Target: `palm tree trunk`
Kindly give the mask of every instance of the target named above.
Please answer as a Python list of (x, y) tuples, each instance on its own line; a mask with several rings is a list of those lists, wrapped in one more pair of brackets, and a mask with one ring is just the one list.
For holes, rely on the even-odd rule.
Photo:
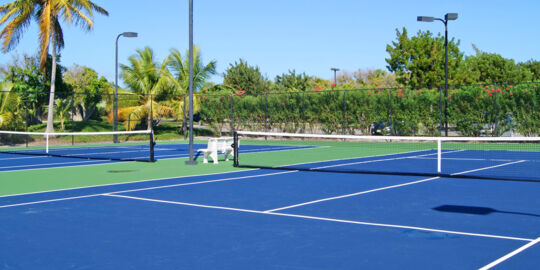
[(152, 130), (153, 107), (152, 99), (150, 96), (150, 100), (149, 113), (147, 119), (147, 128), (148, 130)]
[(49, 101), (48, 108), (47, 123), (46, 132), (49, 133), (53, 133), (54, 131), (53, 121), (54, 111), (54, 104), (55, 88), (56, 66), (56, 50), (55, 45), (54, 30), (52, 30), (51, 38), (52, 56), (51, 80), (50, 91)]

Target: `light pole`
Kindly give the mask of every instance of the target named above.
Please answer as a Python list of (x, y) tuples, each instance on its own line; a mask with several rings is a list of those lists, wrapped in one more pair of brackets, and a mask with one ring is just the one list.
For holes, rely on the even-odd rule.
[[(117, 36), (115, 45), (115, 89), (113, 97), (113, 131), (117, 131), (118, 121), (118, 42), (120, 37), (122, 36), (130, 38), (139, 36), (138, 35), (138, 33), (134, 32), (123, 32)], [(118, 143), (118, 137), (115, 133), (115, 135), (113, 135), (113, 141), (114, 143)]]
[(187, 165), (196, 165), (197, 161), (194, 158), (194, 149), (193, 126), (193, 0), (189, 0), (189, 87), (189, 132), (189, 159), (184, 163)]
[(337, 84), (336, 76), (336, 72), (340, 70), (339, 68), (331, 68), (330, 71), (331, 69), (334, 73), (334, 83)]
[[(445, 29), (445, 39), (444, 43), (445, 51), (445, 89), (444, 96), (445, 94), (444, 103), (444, 120), (445, 136), (448, 136), (448, 132), (447, 109), (448, 86), (448, 39), (447, 24), (449, 20), (455, 20), (459, 17), (457, 13), (448, 13), (444, 15), (444, 19), (426, 16), (418, 16), (416, 21), (427, 22), (432, 22), (436, 20), (443, 22)], [(441, 121), (441, 128), (442, 126), (442, 119)]]

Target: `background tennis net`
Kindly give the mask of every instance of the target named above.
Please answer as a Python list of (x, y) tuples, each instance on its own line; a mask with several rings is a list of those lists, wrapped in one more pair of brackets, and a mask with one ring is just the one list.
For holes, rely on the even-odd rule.
[(410, 137), (386, 136), (359, 136), (277, 133), (237, 131), (235, 138), (242, 140), (241, 145), (253, 144), (261, 146), (260, 151), (255, 150), (238, 155), (238, 148), (235, 149), (235, 166), (248, 168), (263, 168), (333, 172), (432, 176), (505, 180), (540, 181), (540, 138), (536, 137)]
[[(10, 154), (63, 157), (73, 158), (94, 159), (130, 161), (154, 161), (154, 145), (153, 134), (151, 130), (144, 130), (140, 131), (98, 132), (47, 133), (43, 132), (32, 132), (0, 131), (0, 154)], [(114, 134), (118, 137), (118, 143), (112, 143)]]

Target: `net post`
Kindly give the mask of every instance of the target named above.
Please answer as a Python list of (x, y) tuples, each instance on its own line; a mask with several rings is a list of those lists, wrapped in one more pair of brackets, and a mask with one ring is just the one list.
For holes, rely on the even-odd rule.
[(234, 167), (238, 167), (239, 165), (238, 153), (239, 143), (238, 133), (235, 131), (233, 131), (233, 154), (234, 156), (233, 161), (233, 165)]
[(442, 141), (441, 139), (437, 139), (437, 173), (441, 173), (442, 161)]
[(149, 139), (150, 143), (149, 147), (150, 151), (150, 161), (153, 162), (155, 161), (154, 150), (154, 146), (155, 146), (153, 130), (149, 133)]

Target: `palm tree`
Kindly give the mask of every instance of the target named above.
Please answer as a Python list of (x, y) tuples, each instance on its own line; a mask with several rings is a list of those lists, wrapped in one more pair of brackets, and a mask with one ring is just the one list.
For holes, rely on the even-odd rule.
[(0, 5), (0, 25), (6, 24), (0, 33), (4, 53), (12, 49), (18, 44), (23, 32), (34, 18), (39, 24), (39, 35), (40, 67), (45, 74), (46, 65), (49, 48), (51, 48), (52, 62), (52, 66), (50, 92), (48, 108), (47, 127), (46, 132), (54, 132), (53, 123), (53, 116), (55, 85), (57, 52), (64, 47), (63, 31), (59, 20), (65, 20), (69, 25), (73, 24), (78, 25), (87, 31), (93, 30), (93, 23), (92, 19), (94, 11), (105, 15), (109, 15), (107, 11), (89, 0), (16, 0), (9, 3)]
[[(189, 86), (189, 49), (186, 53), (183, 60), (181, 53), (176, 49), (171, 49), (169, 58), (170, 60), (168, 65), (171, 71), (175, 78), (181, 85), (183, 90), (187, 90)], [(198, 91), (204, 84), (208, 78), (212, 75), (216, 74), (216, 61), (214, 60), (206, 65), (203, 64), (201, 58), (200, 51), (198, 46), (194, 46), (193, 51), (193, 87), (194, 91)]]
[(169, 59), (165, 59), (160, 65), (154, 60), (154, 54), (151, 48), (146, 47), (141, 50), (137, 50), (137, 55), (128, 57), (129, 65), (120, 65), (122, 71), (121, 75), (125, 83), (132, 93), (137, 99), (137, 105), (125, 107), (119, 109), (119, 118), (125, 120), (130, 120), (124, 122), (128, 130), (131, 130), (138, 122), (146, 117), (148, 130), (152, 128), (152, 119), (156, 119), (162, 116), (171, 115), (172, 111), (170, 107), (161, 102), (161, 98), (170, 94), (179, 87), (167, 67)]
[(5, 81), (0, 81), (0, 128), (5, 128), (9, 126), (14, 120), (16, 111), (12, 109), (13, 106), (17, 107), (18, 103), (17, 99), (13, 94), (13, 84), (4, 80)]
[[(188, 101), (184, 99), (184, 94), (186, 94), (189, 88), (189, 50), (187, 50), (183, 59), (180, 52), (176, 49), (171, 49), (170, 53), (168, 66), (176, 81), (180, 87), (174, 92), (178, 98), (171, 101), (171, 106), (176, 113), (177, 119), (183, 119), (185, 115), (184, 108), (184, 103)], [(200, 90), (208, 78), (212, 75), (216, 74), (216, 60), (209, 61), (211, 62), (206, 65), (204, 65), (201, 59), (200, 51), (198, 46), (193, 46), (193, 88), (194, 92)], [(198, 111), (198, 103), (194, 96), (194, 111)]]

